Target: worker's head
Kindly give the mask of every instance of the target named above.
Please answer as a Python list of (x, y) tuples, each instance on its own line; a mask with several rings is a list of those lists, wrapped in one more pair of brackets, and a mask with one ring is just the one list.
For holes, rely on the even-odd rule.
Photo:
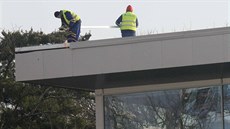
[(133, 12), (133, 7), (130, 5), (128, 5), (126, 9), (126, 12)]
[(60, 18), (61, 17), (60, 13), (61, 15), (60, 11), (56, 11), (54, 14), (54, 15), (56, 18)]

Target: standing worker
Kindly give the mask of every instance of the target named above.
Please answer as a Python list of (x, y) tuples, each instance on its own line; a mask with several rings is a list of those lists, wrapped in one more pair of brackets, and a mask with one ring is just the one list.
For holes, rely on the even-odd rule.
[(131, 5), (128, 5), (126, 9), (126, 13), (122, 14), (116, 21), (116, 25), (119, 26), (121, 31), (122, 37), (136, 36), (136, 29), (138, 26), (138, 20), (137, 16), (133, 13), (133, 9)]
[(68, 33), (67, 39), (68, 43), (71, 42), (77, 42), (80, 35), (81, 24), (81, 20), (80, 17), (73, 12), (68, 10), (59, 10), (61, 11), (56, 11), (54, 14), (54, 15), (56, 18), (60, 18), (61, 20), (61, 27), (59, 27), (59, 30), (68, 30), (69, 35)]

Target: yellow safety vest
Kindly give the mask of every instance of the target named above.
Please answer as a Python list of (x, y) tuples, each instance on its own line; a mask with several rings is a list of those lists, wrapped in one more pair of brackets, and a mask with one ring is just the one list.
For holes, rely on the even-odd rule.
[[(71, 11), (66, 10), (62, 10), (62, 14), (64, 18), (64, 19), (68, 26), (70, 24), (70, 20), (72, 22), (76, 22), (81, 19), (80, 18), (80, 17), (73, 12)], [(67, 19), (65, 14), (66, 12), (70, 12), (73, 18), (74, 19), (69, 20)]]
[(122, 20), (120, 29), (123, 30), (131, 30), (136, 31), (136, 20), (137, 18), (135, 14), (131, 12), (127, 12), (123, 14), (122, 15)]

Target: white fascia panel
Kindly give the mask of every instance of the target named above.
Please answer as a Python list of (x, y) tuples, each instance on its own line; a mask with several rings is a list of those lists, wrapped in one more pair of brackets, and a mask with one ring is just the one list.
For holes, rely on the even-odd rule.
[(214, 36), (209, 36), (201, 37), (197, 37), (193, 39), (193, 64), (205, 64), (216, 63), (220, 63), (225, 61), (224, 58), (223, 42), (223, 38), (222, 35), (218, 35)]
[(98, 74), (102, 72), (103, 66), (103, 62), (102, 62), (106, 53), (104, 53), (104, 49), (99, 47), (95, 48), (91, 48), (81, 49), (72, 49), (73, 59), (73, 76), (89, 75), (94, 74)]
[(163, 67), (174, 67), (190, 65), (192, 64), (192, 38), (183, 38), (185, 39), (180, 39), (168, 40), (162, 41), (162, 57)]
[(16, 63), (16, 81), (34, 80), (38, 79), (42, 79), (43, 77), (43, 52), (39, 51), (41, 52), (33, 52), (29, 53), (17, 54), (15, 55)]
[(73, 75), (72, 72), (72, 52), (70, 50), (66, 49), (60, 49), (56, 50), (52, 50), (46, 51), (43, 52), (44, 64), (44, 78), (46, 79), (51, 78), (68, 77)]

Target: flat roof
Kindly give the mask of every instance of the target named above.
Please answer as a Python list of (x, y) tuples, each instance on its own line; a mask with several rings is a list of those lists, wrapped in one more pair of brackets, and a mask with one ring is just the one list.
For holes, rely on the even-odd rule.
[[(69, 48), (73, 49), (78, 49), (92, 47), (96, 47), (116, 45), (122, 44), (139, 43), (157, 41), (167, 40), (178, 39), (187, 38), (198, 37), (209, 36), (218, 35), (229, 34), (230, 32), (230, 27), (223, 27), (219, 28), (213, 28), (197, 30), (193, 30), (176, 32), (165, 33), (157, 34), (152, 34), (139, 36), (122, 38), (104, 39), (101, 40), (85, 41), (75, 43), (71, 43), (69, 44)], [(60, 49), (68, 48), (65, 43), (59, 43), (55, 44), (51, 43), (46, 43), (48, 44), (37, 46), (19, 47), (15, 49), (16, 54), (19, 53), (23, 53), (37, 51), (45, 50)]]

